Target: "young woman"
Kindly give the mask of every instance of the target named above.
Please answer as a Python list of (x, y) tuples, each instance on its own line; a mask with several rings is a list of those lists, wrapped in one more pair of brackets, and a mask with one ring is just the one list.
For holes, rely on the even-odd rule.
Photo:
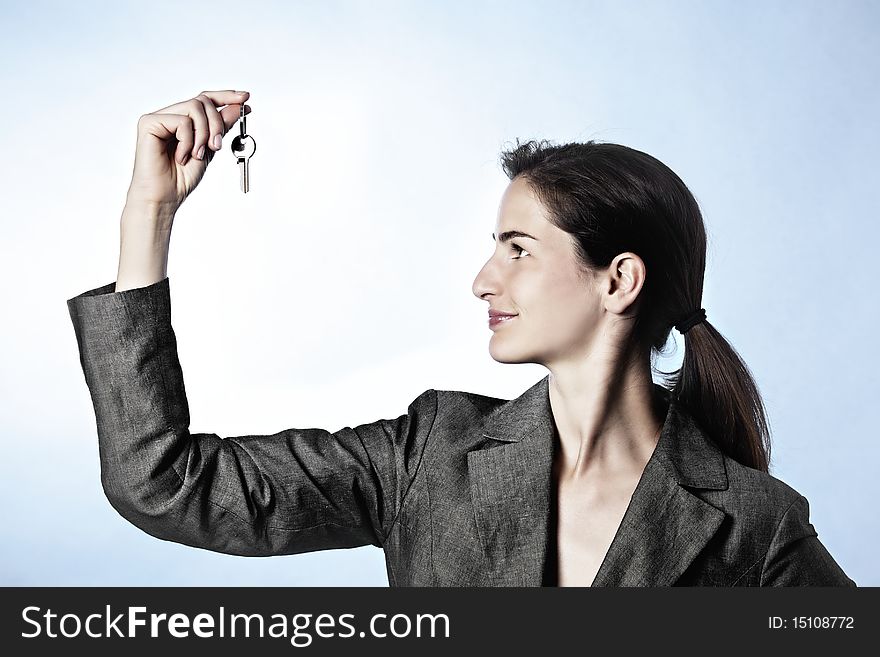
[[(706, 250), (705, 230), (697, 203), (683, 182), (664, 164), (644, 153), (616, 144), (527, 142), (502, 155), (510, 183), (502, 198), (494, 232), (495, 250), (473, 281), (473, 293), (488, 304), (491, 357), (503, 363), (542, 363), (550, 373), (513, 401), (464, 392), (430, 389), (415, 398), (402, 416), (338, 430), (290, 429), (275, 434), (234, 437), (190, 433), (188, 408), (171, 320), (167, 255), (174, 214), (201, 179), (224, 134), (234, 125), (249, 94), (216, 90), (141, 117), (134, 173), (122, 219), (118, 280), (67, 300), (96, 414), (103, 486), (110, 503), (129, 521), (158, 538), (231, 554), (267, 556), (373, 544), (384, 549), (391, 586), (478, 586), (855, 585), (819, 541), (805, 497), (768, 473), (769, 437), (763, 404), (748, 368), (700, 309)], [(652, 354), (662, 352), (673, 326), (686, 336), (684, 365), (661, 386), (652, 382)]]

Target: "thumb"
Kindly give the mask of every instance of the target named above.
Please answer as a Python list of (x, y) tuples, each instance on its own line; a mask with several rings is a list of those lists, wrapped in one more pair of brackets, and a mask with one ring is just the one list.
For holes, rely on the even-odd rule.
[[(224, 136), (228, 133), (231, 128), (236, 124), (240, 117), (241, 109), (241, 104), (227, 105), (219, 112), (223, 120), (224, 126)], [(245, 115), (248, 115), (251, 111), (250, 106), (244, 104), (245, 111)]]

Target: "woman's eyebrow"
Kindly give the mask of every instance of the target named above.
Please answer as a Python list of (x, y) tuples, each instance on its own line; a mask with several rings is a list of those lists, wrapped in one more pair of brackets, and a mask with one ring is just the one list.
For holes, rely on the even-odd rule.
[[(516, 230), (503, 231), (498, 237), (498, 240), (503, 243), (513, 238), (526, 238), (534, 240), (539, 241), (538, 239), (526, 233)], [(492, 237), (493, 241), (497, 240), (493, 232)]]

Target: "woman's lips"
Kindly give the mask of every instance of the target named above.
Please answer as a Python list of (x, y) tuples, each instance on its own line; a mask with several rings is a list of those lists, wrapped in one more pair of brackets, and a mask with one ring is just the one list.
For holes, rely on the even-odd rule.
[(514, 315), (510, 316), (493, 316), (488, 319), (489, 327), (493, 330), (501, 325), (509, 322), (515, 319), (518, 315)]

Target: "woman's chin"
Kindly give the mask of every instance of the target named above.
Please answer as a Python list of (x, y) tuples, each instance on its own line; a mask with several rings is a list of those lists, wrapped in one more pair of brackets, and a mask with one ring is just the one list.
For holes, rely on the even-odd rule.
[(489, 351), (491, 357), (496, 361), (500, 363), (506, 363), (511, 364), (524, 362), (522, 353), (517, 350), (509, 348), (505, 348), (490, 342)]

